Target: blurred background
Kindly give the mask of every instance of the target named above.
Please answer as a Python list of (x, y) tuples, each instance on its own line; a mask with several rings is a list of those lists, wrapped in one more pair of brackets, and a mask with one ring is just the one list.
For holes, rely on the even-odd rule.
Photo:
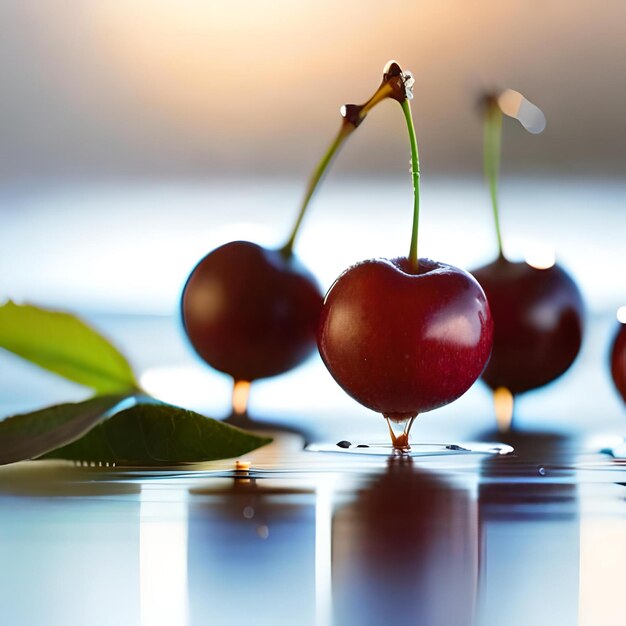
[[(71, 6), (59, 1), (1, 0), (0, 15), (0, 296), (78, 311), (106, 329), (144, 374), (144, 383), (167, 399), (220, 413), (228, 401), (227, 381), (198, 364), (181, 335), (177, 314), (179, 294), (189, 270), (210, 249), (231, 239), (246, 238), (277, 245), (288, 235), (309, 173), (338, 128), (340, 104), (364, 101), (378, 84), (385, 61), (393, 57), (416, 75), (414, 110), (422, 160), (423, 200), (420, 253), (470, 269), (491, 259), (496, 251), (489, 201), (481, 170), (481, 122), (476, 101), (483, 90), (507, 86), (520, 91), (544, 110), (548, 128), (535, 137), (511, 120), (505, 120), (501, 193), (501, 209), (506, 251), (513, 258), (555, 257), (576, 276), (587, 301), (593, 323), (581, 358), (552, 394), (551, 387), (529, 396), (529, 414), (539, 423), (569, 424), (573, 418), (566, 390), (591, 386), (594, 392), (577, 401), (577, 422), (619, 424), (624, 415), (604, 368), (617, 307), (626, 303), (626, 153), (625, 142), (626, 8), (621, 0), (606, 0), (591, 6), (564, 0), (468, 1), (308, 2), (233, 0), (227, 3), (202, 0), (88, 0)], [(363, 258), (407, 254), (412, 207), (407, 138), (397, 104), (388, 101), (371, 115), (343, 150), (309, 213), (296, 250), (326, 288), (347, 265)], [(277, 395), (275, 385), (317, 396), (308, 409), (361, 415), (365, 410), (343, 396), (316, 359), (284, 380), (262, 383), (252, 399), (272, 413), (293, 411), (293, 395)], [(67, 388), (34, 387), (27, 399), (11, 382), (23, 365), (3, 356), (3, 402), (15, 410), (67, 397)], [(463, 400), (439, 413), (489, 415), (487, 393), (478, 385)]]
[[(205, 178), (217, 175), (305, 176), (336, 125), (339, 104), (364, 100), (378, 83), (380, 68), (392, 57), (415, 72), (415, 105), (426, 174), (478, 173), (480, 130), (473, 103), (484, 87), (505, 86), (520, 90), (544, 109), (550, 125), (540, 140), (512, 131), (507, 142), (507, 171), (519, 173), (616, 175), (626, 167), (624, 97), (626, 11), (621, 0), (604, 0), (591, 7), (562, 0), (474, 0), (432, 0), (376, 2), (307, 2), (236, 0), (227, 3), (196, 0), (85, 1), (71, 7), (58, 0), (3, 0), (0, 5), (1, 179), (7, 183), (31, 181), (100, 181), (115, 178)], [(362, 134), (338, 171), (392, 176), (405, 164), (400, 118), (381, 111)]]

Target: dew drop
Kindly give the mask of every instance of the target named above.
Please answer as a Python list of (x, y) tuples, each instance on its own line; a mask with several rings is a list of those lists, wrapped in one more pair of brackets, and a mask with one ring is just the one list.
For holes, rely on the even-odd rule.
[(247, 415), (250, 390), (251, 383), (247, 381), (234, 381), (232, 396), (232, 411), (233, 415)]

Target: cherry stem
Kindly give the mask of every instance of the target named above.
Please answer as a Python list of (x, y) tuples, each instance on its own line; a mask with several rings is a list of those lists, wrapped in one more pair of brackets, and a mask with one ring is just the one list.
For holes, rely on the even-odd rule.
[(337, 135), (315, 169), (309, 181), (300, 210), (290, 236), (286, 243), (280, 251), (288, 259), (293, 253), (293, 249), (298, 232), (309, 204), (316, 190), (333, 158), (347, 138), (356, 127), (344, 122)]
[(487, 100), (484, 129), (484, 137), (483, 158), (484, 174), (489, 184), (492, 205), (497, 239), (498, 249), (500, 258), (504, 258), (503, 247), (500, 223), (497, 194), (497, 189), (500, 165), (501, 151), (502, 120), (503, 116), (502, 111), (495, 97), (490, 96)]
[(408, 259), (411, 267), (417, 273), (419, 268), (418, 247), (419, 212), (420, 204), (420, 175), (419, 156), (415, 130), (413, 122), (409, 100), (405, 98), (401, 103), (405, 117), (409, 136), (411, 151), (411, 171), (413, 184), (414, 198), (414, 209), (412, 230), (412, 234)]
[(333, 159), (345, 141), (360, 124), (369, 112), (379, 103), (393, 95), (394, 89), (390, 79), (384, 78), (379, 87), (369, 100), (362, 105), (348, 105), (342, 108), (343, 121), (340, 130), (311, 175), (299, 213), (289, 238), (280, 251), (285, 258), (290, 258), (293, 253), (293, 248), (305, 214), (311, 200)]

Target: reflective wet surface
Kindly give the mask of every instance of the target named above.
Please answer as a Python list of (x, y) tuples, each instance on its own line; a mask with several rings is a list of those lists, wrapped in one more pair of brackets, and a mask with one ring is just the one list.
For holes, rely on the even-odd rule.
[(0, 468), (0, 605), (10, 624), (109, 624), (148, 625), (227, 624), (379, 625), (396, 615), (408, 624), (488, 626), (493, 623), (580, 626), (622, 622), (624, 615), (620, 582), (626, 550), (626, 468), (622, 462), (586, 449), (586, 441), (536, 435), (518, 443), (520, 452), (513, 455), (461, 454), (434, 457), (396, 458), (300, 451), (298, 439), (290, 434), (249, 456), (250, 470), (236, 470), (232, 461), (152, 472), (79, 468), (60, 462), (31, 462)]
[[(304, 432), (320, 452), (303, 452), (303, 441), (292, 434), (249, 456), (250, 472), (235, 471), (234, 461), (158, 471), (75, 467), (61, 462), (30, 462), (0, 468), (0, 625), (107, 626), (268, 625), (343, 626), (398, 623), (425, 626), (590, 626), (626, 623), (622, 573), (626, 559), (626, 462), (598, 452), (625, 441), (626, 413), (608, 375), (608, 350), (624, 290), (615, 272), (597, 272), (623, 261), (624, 184), (510, 181), (506, 189), (511, 254), (522, 259), (534, 244), (549, 243), (579, 281), (589, 304), (589, 323), (581, 354), (571, 370), (554, 384), (520, 397), (514, 423), (525, 435), (503, 436), (496, 432), (493, 405), (487, 388), (479, 383), (455, 403), (420, 417), (412, 428), (414, 441), (429, 443), (499, 442), (515, 447), (516, 454), (421, 454), (409, 461), (335, 447), (339, 440), (360, 444), (388, 443), (384, 420), (356, 404), (332, 380), (317, 357), (284, 376), (254, 383), (250, 399), (251, 424), (289, 425)], [(176, 312), (182, 283), (199, 258), (227, 240), (245, 238), (272, 245), (283, 232), (278, 228), (300, 197), (300, 185), (241, 186), (225, 183), (222, 187), (77, 190), (0, 198), (3, 294), (79, 312), (128, 354), (144, 388), (161, 399), (223, 419), (230, 411), (231, 381), (198, 362), (183, 337)], [(325, 186), (325, 200), (308, 226), (297, 253), (327, 287), (347, 265), (373, 255), (396, 256), (409, 186), (404, 178), (399, 183)], [(425, 185), (431, 207), (427, 254), (470, 268), (487, 261), (493, 250), (492, 234), (483, 221), (486, 194), (483, 182), (441, 181)], [(55, 378), (7, 354), (0, 354), (0, 417), (88, 396), (88, 391)], [(380, 219), (380, 206), (399, 207), (385, 219)], [(98, 232), (98, 244), (84, 233)], [(347, 237), (356, 223), (359, 236)]]

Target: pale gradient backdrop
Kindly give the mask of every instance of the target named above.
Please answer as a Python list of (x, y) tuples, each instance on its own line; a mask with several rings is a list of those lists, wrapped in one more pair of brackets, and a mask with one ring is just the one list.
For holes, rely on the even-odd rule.
[[(624, 139), (626, 128), (626, 4), (621, 0), (600, 0), (591, 4), (569, 0), (486, 0), (358, 1), (230, 0), (84, 0), (72, 4), (58, 0), (0, 0), (0, 181), (6, 184), (37, 180), (65, 181), (137, 177), (208, 177), (226, 174), (305, 175), (337, 127), (340, 104), (365, 99), (378, 82), (383, 64), (393, 56), (416, 75), (414, 107), (425, 173), (480, 172), (480, 126), (474, 103), (479, 92), (486, 87), (507, 86), (520, 90), (545, 110), (549, 126), (541, 137), (530, 137), (512, 123), (506, 129), (505, 172), (622, 175), (626, 169)], [(401, 117), (390, 102), (370, 117), (338, 165), (340, 171), (388, 174), (407, 167)]]

